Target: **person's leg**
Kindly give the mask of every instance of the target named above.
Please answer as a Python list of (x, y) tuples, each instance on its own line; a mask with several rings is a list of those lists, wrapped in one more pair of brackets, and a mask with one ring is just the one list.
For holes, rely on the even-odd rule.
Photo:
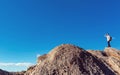
[(108, 43), (108, 47), (111, 47), (110, 42), (109, 40)]

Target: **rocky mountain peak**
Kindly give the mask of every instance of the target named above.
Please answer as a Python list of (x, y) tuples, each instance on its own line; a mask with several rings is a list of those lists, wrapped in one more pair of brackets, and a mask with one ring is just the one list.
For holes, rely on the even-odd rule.
[(95, 56), (90, 53), (86, 51), (82, 48), (72, 45), (66, 44), (64, 44), (56, 47), (51, 51), (49, 53), (39, 57), (40, 58), (38, 58), (40, 62), (38, 62), (36, 66), (32, 72), (26, 72), (26, 75), (108, 75), (106, 74), (110, 75), (114, 75), (114, 72), (109, 69), (106, 64), (105, 64)]
[[(43, 56), (38, 57), (37, 64), (30, 67), (28, 69), (26, 72), (18, 73), (11, 73), (4, 71), (0, 70), (0, 75), (19, 75), (17, 74), (24, 75), (120, 75), (120, 51), (116, 49), (108, 47), (107, 47), (103, 50), (102, 51), (98, 50), (84, 50), (84, 49), (77, 46), (76, 46), (69, 44), (63, 44), (54, 48), (47, 54), (41, 55)], [(4, 72), (8, 73), (10, 74), (5, 74)]]

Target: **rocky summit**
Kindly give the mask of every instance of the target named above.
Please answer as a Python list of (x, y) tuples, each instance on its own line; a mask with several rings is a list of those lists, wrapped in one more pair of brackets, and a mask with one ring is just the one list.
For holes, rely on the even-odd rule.
[(11, 73), (1, 70), (0, 71), (0, 75), (120, 75), (120, 51), (116, 49), (108, 47), (101, 51), (97, 50), (84, 50), (84, 49), (73, 45), (67, 44), (63, 44), (61, 45), (56, 47), (51, 51), (47, 54), (45, 54), (42, 56), (38, 57), (37, 64), (32, 66), (28, 68), (26, 72), (19, 73)]

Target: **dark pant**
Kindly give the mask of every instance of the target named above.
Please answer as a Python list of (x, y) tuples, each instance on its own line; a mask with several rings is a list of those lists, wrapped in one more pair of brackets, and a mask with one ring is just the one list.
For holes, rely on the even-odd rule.
[(108, 47), (111, 47), (110, 42), (111, 41), (106, 42), (108, 43)]

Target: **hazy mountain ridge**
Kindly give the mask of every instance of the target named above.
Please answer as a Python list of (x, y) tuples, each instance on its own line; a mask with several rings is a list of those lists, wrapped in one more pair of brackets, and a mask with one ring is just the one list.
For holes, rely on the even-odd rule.
[(0, 75), (24, 75), (26, 71), (18, 72), (8, 72), (0, 69)]
[(26, 72), (17, 73), (11, 73), (1, 70), (0, 71), (0, 75), (120, 75), (120, 51), (116, 49), (112, 48), (105, 48), (105, 50), (104, 51), (92, 50), (83, 50), (85, 49), (72, 45), (68, 44), (64, 44), (56, 47), (51, 51), (49, 53), (42, 56), (38, 57), (37, 64), (30, 67), (28, 69)]

